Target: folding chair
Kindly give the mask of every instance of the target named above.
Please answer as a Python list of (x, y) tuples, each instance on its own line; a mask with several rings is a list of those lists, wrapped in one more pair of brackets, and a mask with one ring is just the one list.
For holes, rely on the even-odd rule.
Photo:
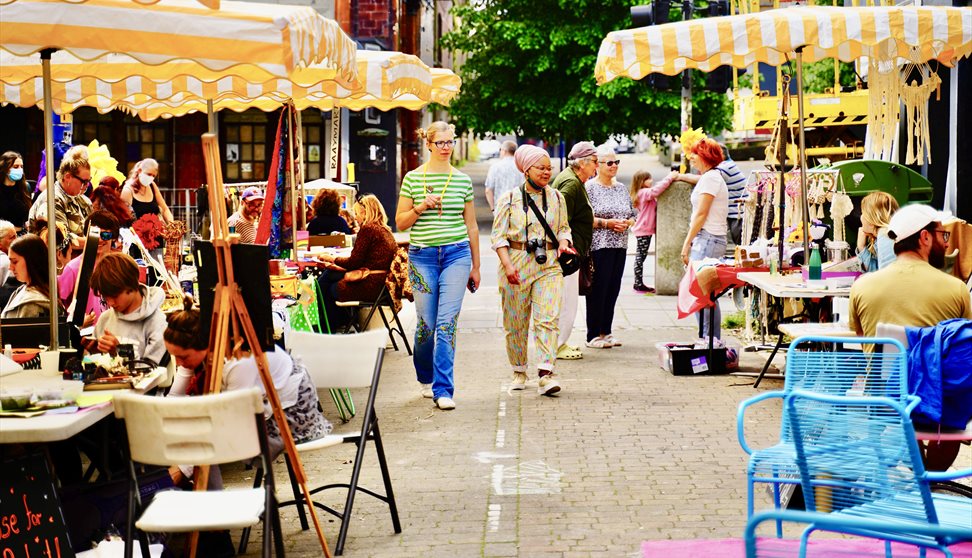
[(748, 556), (781, 556), (773, 547), (773, 539), (759, 541), (755, 536), (759, 523), (767, 521), (787, 521), (807, 524), (800, 541), (799, 556), (805, 556), (810, 535), (817, 530), (848, 534), (885, 541), (885, 555), (891, 557), (891, 541), (919, 546), (924, 557), (926, 549), (936, 549), (951, 557), (948, 546), (972, 539), (972, 499), (933, 493), (931, 483), (972, 476), (972, 469), (938, 473), (928, 472), (924, 468), (907, 406), (891, 398), (831, 395), (795, 390), (784, 399), (794, 432), (795, 458), (808, 512), (773, 510), (754, 515), (748, 523), (745, 535)]
[[(791, 413), (787, 407), (783, 408), (779, 440), (771, 447), (752, 449), (745, 439), (745, 412), (752, 405), (770, 398), (783, 399), (795, 390), (803, 390), (832, 395), (886, 396), (909, 405), (909, 410), (918, 403), (909, 394), (907, 387), (907, 356), (901, 344), (893, 339), (881, 338), (855, 338), (855, 343), (873, 348), (873, 352), (825, 351), (811, 351), (800, 348), (807, 344), (819, 344), (848, 343), (848, 337), (801, 337), (792, 342), (788, 348), (784, 390), (767, 392), (741, 402), (737, 412), (737, 437), (742, 448), (750, 457), (747, 468), (747, 517), (753, 516), (755, 483), (772, 483), (775, 507), (781, 507), (780, 484), (799, 484)], [(782, 537), (782, 525), (777, 536)], [(811, 438), (806, 444), (814, 443)]]
[[(265, 427), (263, 399), (260, 390), (254, 388), (213, 395), (165, 398), (121, 393), (114, 396), (114, 415), (124, 421), (129, 447), (129, 489), (125, 557), (131, 558), (136, 527), (142, 556), (149, 556), (146, 532), (181, 532), (221, 530), (252, 526), (262, 521), (264, 533), (262, 556), (270, 556), (272, 539), (277, 557), (285, 556)], [(176, 464), (215, 465), (257, 457), (261, 458), (266, 480), (264, 488), (211, 491), (165, 491), (157, 493), (150, 504), (142, 510), (134, 462), (162, 466)]]
[[(354, 308), (355, 314), (344, 331), (348, 333), (353, 329), (359, 332), (366, 331), (374, 314), (377, 312), (381, 318), (387, 330), (394, 349), (399, 350), (394, 334), (397, 333), (401, 338), (405, 346), (408, 355), (412, 355), (412, 351), (402, 324), (395, 309), (394, 303), (386, 286), (384, 284), (381, 291), (374, 301), (357, 301), (335, 302), (339, 307)], [(364, 320), (358, 323), (358, 310), (362, 308), (368, 308), (368, 313)], [(390, 311), (395, 323), (394, 329), (384, 313), (383, 307)]]
[[(401, 533), (401, 526), (375, 410), (375, 403), (384, 355), (385, 335), (379, 330), (346, 335), (325, 335), (303, 332), (294, 332), (290, 339), (291, 352), (304, 362), (318, 390), (345, 388), (369, 388), (369, 395), (359, 432), (335, 433), (323, 438), (296, 445), (298, 452), (304, 453), (326, 449), (345, 443), (357, 444), (350, 483), (337, 483), (320, 486), (309, 491), (312, 495), (331, 488), (348, 488), (344, 510), (340, 511), (316, 501), (312, 501), (313, 505), (339, 518), (341, 523), (334, 554), (342, 555), (347, 536), (356, 492), (360, 491), (388, 504), (395, 534)], [(367, 440), (373, 440), (386, 494), (381, 494), (358, 485)], [(302, 528), (308, 529), (302, 495), (291, 474), (294, 501), (281, 502), (281, 506), (296, 505)], [(245, 545), (241, 544), (240, 553), (245, 552)]]

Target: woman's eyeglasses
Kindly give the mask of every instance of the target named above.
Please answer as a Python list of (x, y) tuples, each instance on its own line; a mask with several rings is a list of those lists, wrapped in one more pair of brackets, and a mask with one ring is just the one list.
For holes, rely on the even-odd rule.
[(530, 168), (535, 169), (541, 172), (550, 172), (552, 171), (552, 167), (548, 166), (535, 166)]
[(430, 142), (435, 146), (440, 149), (445, 149), (453, 146), (456, 144), (456, 140), (445, 140), (441, 141)]
[(602, 163), (609, 167), (615, 166), (619, 165), (620, 161), (619, 160), (616, 160), (612, 161), (602, 161)]

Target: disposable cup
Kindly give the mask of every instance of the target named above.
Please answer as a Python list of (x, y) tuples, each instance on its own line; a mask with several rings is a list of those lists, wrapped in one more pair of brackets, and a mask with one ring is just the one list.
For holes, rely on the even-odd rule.
[(60, 354), (59, 351), (43, 351), (40, 353), (41, 363), (41, 374), (53, 376), (59, 374), (58, 366)]

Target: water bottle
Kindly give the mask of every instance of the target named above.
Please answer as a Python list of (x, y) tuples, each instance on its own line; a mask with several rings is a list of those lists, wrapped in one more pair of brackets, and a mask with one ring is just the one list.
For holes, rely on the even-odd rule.
[(822, 264), (819, 246), (814, 245), (809, 259), (808, 278), (810, 280), (820, 280), (822, 277)]

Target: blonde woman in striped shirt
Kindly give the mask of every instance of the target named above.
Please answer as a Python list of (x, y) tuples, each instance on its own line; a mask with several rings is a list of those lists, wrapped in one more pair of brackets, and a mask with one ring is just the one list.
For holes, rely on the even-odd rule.
[(454, 126), (438, 120), (419, 132), (430, 152), (430, 158), (425, 164), (406, 174), (403, 180), (396, 216), (398, 230), (410, 229), (409, 272), (418, 317), (413, 361), (423, 396), (433, 399), (437, 407), (443, 410), (454, 410), (454, 366), (457, 322), (467, 284), (473, 293), (480, 284), (480, 264), (477, 222), (475, 218), (472, 183), (469, 176), (453, 168), (450, 161), (455, 142)]

